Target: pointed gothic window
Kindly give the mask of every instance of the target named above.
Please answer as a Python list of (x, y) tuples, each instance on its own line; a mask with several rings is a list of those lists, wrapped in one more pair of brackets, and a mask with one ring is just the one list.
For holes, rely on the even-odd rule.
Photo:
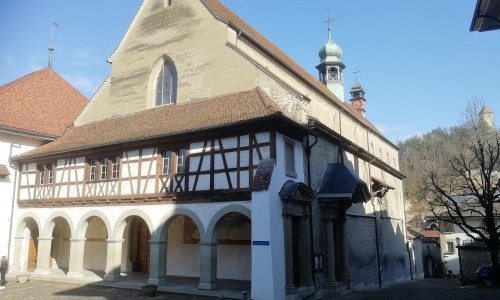
[(156, 106), (168, 104), (176, 104), (177, 80), (177, 74), (174, 66), (170, 61), (165, 61), (165, 62), (157, 77), (156, 86)]

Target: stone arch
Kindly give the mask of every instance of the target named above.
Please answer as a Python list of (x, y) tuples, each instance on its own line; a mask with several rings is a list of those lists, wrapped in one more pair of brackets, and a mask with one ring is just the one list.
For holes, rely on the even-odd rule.
[(120, 267), (122, 272), (131, 273), (129, 272), (149, 273), (150, 269), (150, 246), (151, 236), (155, 229), (153, 222), (145, 212), (139, 209), (131, 209), (122, 213), (118, 218), (114, 226), (112, 234), (110, 234), (110, 239), (122, 241), (122, 258)]
[(144, 211), (137, 209), (130, 209), (121, 214), (118, 218), (109, 236), (113, 239), (121, 239), (127, 223), (126, 220), (132, 217), (136, 216), (141, 218), (145, 221), (148, 226), (151, 235), (152, 237), (155, 227), (153, 223), (149, 217)]
[(74, 238), (78, 238), (81, 239), (85, 238), (85, 234), (88, 226), (88, 219), (94, 217), (100, 218), (102, 220), (106, 227), (108, 234), (109, 235), (111, 231), (111, 226), (109, 220), (105, 214), (99, 211), (95, 210), (91, 210), (82, 216), (77, 224), (77, 225), (74, 232)]
[[(38, 229), (42, 228), (41, 223), (39, 219), (34, 213), (28, 212), (19, 217), (18, 220), (19, 220), (16, 229), (16, 237), (20, 237), (23, 236), (25, 227), (30, 229), (33, 228), (33, 224), (35, 224)], [(27, 218), (32, 220), (32, 222), (26, 222)]]
[[(197, 226), (200, 233), (200, 237), (205, 234), (205, 228), (201, 220), (196, 213), (189, 209), (185, 208), (175, 208), (175, 209), (163, 217), (160, 222), (160, 228), (154, 232), (154, 239), (161, 239), (161, 237), (166, 237), (169, 225), (173, 220), (176, 216), (183, 215), (188, 216)], [(153, 233), (152, 236), (153, 239)]]
[(52, 234), (55, 224), (54, 220), (57, 218), (61, 218), (65, 220), (68, 224), (70, 229), (71, 234), (73, 234), (74, 230), (74, 226), (72, 220), (68, 214), (62, 211), (58, 211), (53, 213), (48, 217), (48, 218), (43, 228), (41, 237), (42, 236), (49, 236)]
[(244, 206), (240, 205), (236, 205), (232, 204), (234, 205), (229, 205), (224, 207), (215, 213), (210, 221), (204, 234), (200, 236), (201, 241), (208, 241), (215, 242), (217, 241), (217, 237), (215, 229), (218, 223), (226, 214), (234, 212), (240, 213), (248, 217), (251, 221), (251, 210)]

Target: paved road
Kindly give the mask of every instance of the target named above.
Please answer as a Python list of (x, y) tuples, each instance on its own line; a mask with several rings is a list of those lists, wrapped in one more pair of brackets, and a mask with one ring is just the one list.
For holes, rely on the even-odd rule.
[(463, 300), (500, 300), (500, 288), (487, 288), (477, 284), (462, 286), (457, 279), (426, 279), (424, 280), (413, 281), (406, 283), (398, 284), (385, 288), (361, 292), (354, 292), (342, 297), (343, 300), (366, 300), (370, 299), (387, 300), (440, 300), (444, 299)]
[[(215, 300), (215, 298), (200, 296), (193, 296), (159, 292), (157, 296), (153, 297), (146, 296), (139, 290), (98, 286), (61, 282), (53, 282), (37, 280), (31, 280), (26, 283), (20, 284), (14, 281), (9, 282), (6, 289), (0, 290), (0, 299), (15, 300), (50, 300), (55, 299), (88, 300), (149, 299), (157, 300), (161, 299), (176, 300)], [(463, 300), (500, 300), (500, 288), (486, 288), (479, 285), (461, 286), (457, 280), (431, 279), (412, 281), (412, 282), (394, 285), (390, 287), (360, 292), (353, 292), (338, 298), (344, 300), (366, 300), (370, 299), (385, 300), (440, 300), (444, 299)]]

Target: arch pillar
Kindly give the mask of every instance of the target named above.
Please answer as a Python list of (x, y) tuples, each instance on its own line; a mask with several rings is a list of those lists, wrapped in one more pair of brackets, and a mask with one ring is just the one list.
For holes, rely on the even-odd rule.
[(9, 271), (13, 273), (18, 272), (20, 272), (24, 270), (24, 268), (22, 264), (23, 262), (22, 256), (22, 252), (23, 244), (26, 244), (27, 238), (23, 236), (18, 236), (14, 237), (14, 248), (12, 254), (12, 258), (8, 259), (11, 260), (11, 264), (9, 268)]
[(208, 242), (203, 241), (199, 243), (200, 251), (200, 280), (198, 285), (198, 289), (207, 290), (217, 289), (216, 281), (217, 265), (217, 242), (208, 241)]
[(117, 281), (120, 277), (121, 262), (122, 250), (123, 239), (107, 239), (107, 255), (105, 273), (104, 277), (104, 281)]
[(150, 240), (150, 268), (149, 273), (148, 284), (158, 285), (166, 283), (166, 249), (167, 249), (165, 240)]
[(43, 275), (50, 274), (50, 258), (51, 260), (50, 254), (53, 237), (40, 237), (39, 236), (38, 241), (37, 265), (34, 273)]
[(84, 251), (84, 247), (86, 239), (84, 238), (77, 238), (73, 239), (70, 239), (70, 252), (69, 267), (67, 275), (69, 277), (79, 277), (83, 276), (82, 271), (83, 271)]

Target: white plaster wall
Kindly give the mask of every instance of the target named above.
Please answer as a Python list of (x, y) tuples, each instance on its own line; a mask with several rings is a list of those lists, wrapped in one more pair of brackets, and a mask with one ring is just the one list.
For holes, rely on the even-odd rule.
[(302, 143), (295, 141), (295, 164), (297, 176), (296, 178), (286, 176), (285, 167), (285, 136), (278, 134), (276, 136), (276, 165), (274, 169), (270, 185), (267, 191), (252, 192), (252, 241), (269, 241), (269, 245), (252, 245), (252, 289), (251, 294), (254, 299), (285, 299), (285, 272), (284, 239), (282, 211), (282, 202), (279, 196), (279, 192), (284, 183), (288, 180), (293, 180), (297, 182), (304, 182), (303, 156)]
[(21, 137), (17, 134), (11, 134), (7, 132), (0, 132), (0, 164), (6, 165), (10, 173), (10, 175), (0, 179), (0, 256), (7, 256), (9, 252), (9, 244), (12, 254), (13, 249), (9, 239), (10, 234), (9, 233), (11, 221), (11, 213), (17, 211), (17, 205), (14, 197), (15, 193), (14, 188), (18, 179), (19, 179), (17, 170), (11, 167), (9, 163), (9, 155), (15, 156), (32, 149), (42, 144), (43, 142), (39, 140), (23, 137)]

